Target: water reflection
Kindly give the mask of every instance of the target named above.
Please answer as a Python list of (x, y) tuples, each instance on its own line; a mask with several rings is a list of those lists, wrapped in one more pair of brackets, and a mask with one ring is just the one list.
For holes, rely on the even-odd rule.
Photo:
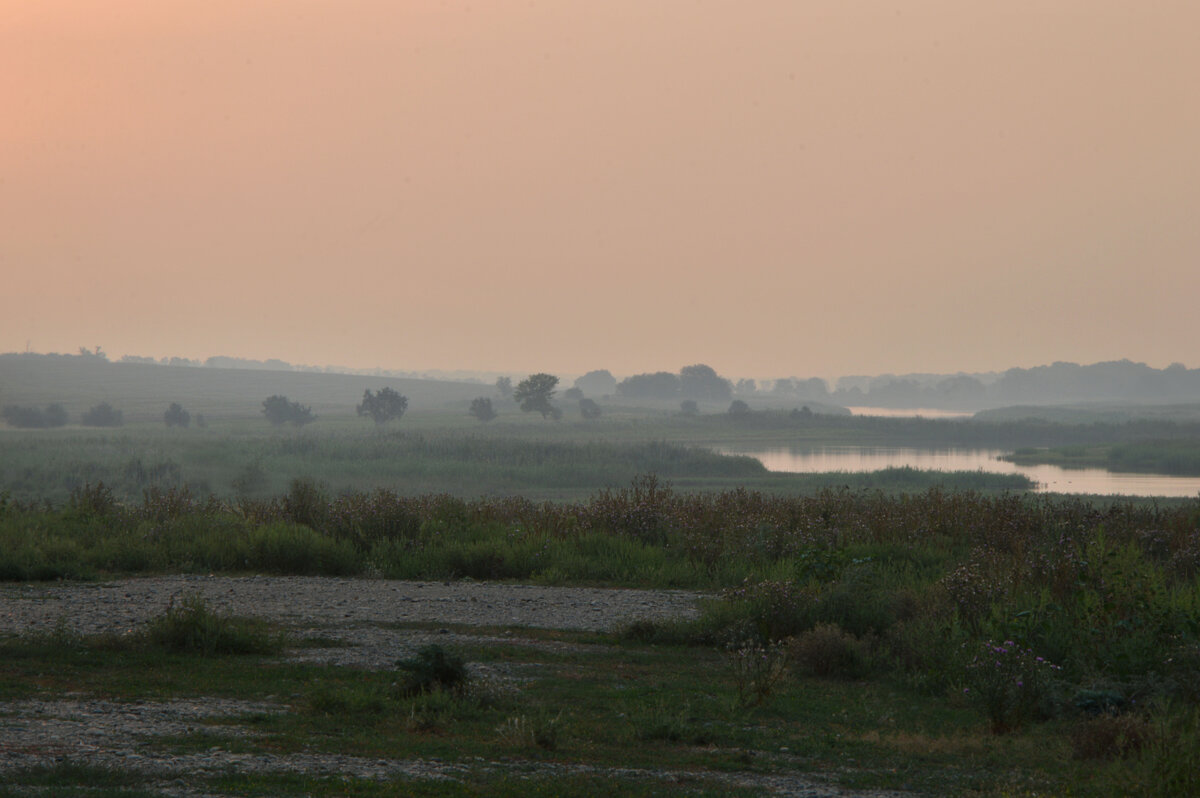
[(901, 409), (865, 406), (848, 406), (846, 409), (856, 416), (866, 416), (896, 418), (914, 418), (918, 417), (931, 419), (946, 418), (969, 418), (973, 416), (973, 412), (943, 410), (927, 408), (905, 408)]
[(1023, 474), (1038, 483), (1037, 492), (1109, 495), (1193, 497), (1200, 493), (1200, 477), (1184, 477), (1156, 474), (1117, 473), (1098, 469), (1067, 469), (1051, 465), (1021, 466), (998, 459), (1005, 450), (927, 449), (847, 446), (812, 449), (773, 448), (769, 449), (724, 449), (722, 453), (748, 455), (758, 459), (771, 471), (797, 473), (849, 472), (870, 472), (892, 467), (910, 467), (924, 470), (947, 471), (983, 471), (992, 473)]

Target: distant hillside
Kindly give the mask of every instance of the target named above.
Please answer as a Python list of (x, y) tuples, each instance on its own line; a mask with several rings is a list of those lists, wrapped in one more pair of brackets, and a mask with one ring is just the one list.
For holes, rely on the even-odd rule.
[(44, 406), (50, 403), (62, 403), (73, 420), (98, 402), (108, 402), (122, 411), (126, 422), (161, 420), (164, 409), (172, 402), (181, 402), (189, 411), (211, 417), (260, 417), (263, 399), (276, 393), (310, 406), (316, 414), (353, 412), (365, 389), (377, 390), (388, 385), (409, 398), (409, 410), (434, 409), (462, 403), (491, 391), (489, 387), (474, 383), (303, 372), (161, 365), (122, 362), (111, 363), (99, 357), (67, 355), (5, 354), (0, 355), (0, 405)]

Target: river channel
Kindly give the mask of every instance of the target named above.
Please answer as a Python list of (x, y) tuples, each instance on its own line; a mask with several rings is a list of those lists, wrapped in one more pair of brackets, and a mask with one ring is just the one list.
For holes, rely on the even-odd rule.
[(1200, 494), (1200, 478), (1153, 474), (1111, 472), (1101, 469), (1067, 469), (1051, 465), (1018, 465), (999, 459), (1006, 451), (989, 449), (931, 449), (839, 446), (808, 449), (775, 448), (761, 449), (721, 449), (722, 453), (752, 456), (761, 461), (769, 471), (795, 473), (868, 472), (897, 467), (939, 471), (980, 471), (1009, 474), (1023, 474), (1038, 484), (1036, 491), (1073, 494), (1180, 497), (1194, 497)]

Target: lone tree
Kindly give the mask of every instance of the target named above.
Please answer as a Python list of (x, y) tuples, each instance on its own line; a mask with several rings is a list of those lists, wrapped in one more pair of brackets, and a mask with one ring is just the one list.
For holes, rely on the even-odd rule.
[(178, 403), (172, 403), (164, 413), (164, 421), (167, 427), (177, 427), (185, 428), (189, 426), (191, 421), (191, 415)]
[(297, 402), (290, 402), (286, 396), (274, 395), (263, 401), (263, 414), (274, 426), (279, 426), (285, 423), (291, 423), (296, 426), (302, 426), (315, 420), (310, 407), (304, 406)]
[(743, 400), (737, 399), (731, 403), (727, 411), (730, 416), (747, 416), (750, 412), (749, 406)]
[(485, 423), (494, 419), (497, 415), (490, 398), (484, 397), (479, 397), (471, 401), (469, 411), (470, 415), (474, 417), (478, 420)]
[(546, 373), (538, 373), (530, 376), (518, 384), (513, 395), (514, 400), (519, 403), (522, 412), (539, 412), (545, 418), (551, 417), (558, 419), (561, 415), (561, 411), (552, 405), (551, 401), (556, 391), (556, 387), (559, 381), (557, 377)]
[(496, 390), (500, 398), (505, 399), (513, 398), (513, 386), (511, 378), (506, 376), (502, 376), (497, 378), (495, 385)]
[(356, 411), (359, 416), (370, 416), (377, 425), (399, 418), (403, 415), (407, 408), (408, 398), (389, 387), (384, 387), (374, 394), (368, 389), (364, 391), (362, 403), (357, 406)]

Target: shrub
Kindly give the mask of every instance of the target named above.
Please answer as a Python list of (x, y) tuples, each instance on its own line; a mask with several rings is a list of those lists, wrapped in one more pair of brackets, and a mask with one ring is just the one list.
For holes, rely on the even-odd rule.
[(200, 595), (185, 596), (177, 606), (173, 598), (164, 614), (151, 622), (145, 632), (148, 642), (172, 652), (197, 654), (204, 656), (227, 654), (268, 654), (278, 652), (284, 644), (281, 636), (271, 634), (266, 623), (256, 619), (239, 618), (214, 612)]
[(396, 666), (407, 674), (399, 689), (403, 696), (412, 696), (439, 690), (458, 691), (464, 688), (467, 684), (469, 676), (464, 661), (437, 644), (431, 644), (418, 650), (414, 657), (397, 661)]
[(164, 422), (167, 427), (176, 427), (187, 428), (191, 422), (191, 415), (178, 403), (172, 403), (164, 413)]
[(981, 708), (989, 719), (993, 733), (1000, 734), (1018, 729), (1028, 720), (1048, 714), (1045, 704), (1049, 698), (1051, 681), (1060, 667), (1007, 639), (1001, 645), (990, 641), (984, 643), (966, 668), (967, 686), (964, 691), (969, 700)]
[(41, 428), (60, 427), (66, 425), (68, 418), (67, 410), (60, 404), (54, 403), (49, 405), (43, 410), (33, 407), (10, 405), (4, 407), (0, 414), (9, 426), (20, 428)]
[(1152, 729), (1144, 717), (1132, 714), (1105, 714), (1081, 720), (1072, 730), (1070, 735), (1073, 757), (1078, 759), (1107, 761), (1127, 757), (1142, 750), (1151, 739)]
[(312, 412), (311, 408), (288, 400), (287, 396), (273, 395), (262, 401), (262, 412), (271, 424), (279, 426), (285, 423), (291, 423), (296, 426), (303, 426), (317, 419)]
[(582, 418), (586, 420), (590, 420), (598, 418), (602, 415), (602, 411), (599, 405), (593, 400), (589, 398), (583, 398), (579, 400), (579, 407)]
[(491, 399), (486, 397), (479, 397), (472, 400), (469, 409), (469, 414), (481, 422), (488, 422), (496, 418), (497, 414), (493, 406)]
[(81, 422), (84, 426), (99, 427), (117, 427), (123, 425), (123, 416), (122, 411), (115, 409), (106, 401), (92, 407), (82, 415)]
[(389, 387), (384, 387), (374, 394), (368, 388), (364, 392), (362, 403), (357, 406), (356, 413), (360, 416), (369, 416), (378, 426), (394, 419), (399, 419), (408, 408), (408, 398)]
[(788, 655), (791, 660), (812, 675), (828, 678), (857, 679), (866, 676), (869, 670), (869, 650), (866, 643), (833, 624), (820, 624), (790, 640), (788, 644)]
[(751, 642), (739, 645), (732, 644), (727, 647), (727, 663), (736, 688), (739, 706), (744, 707), (761, 705), (772, 694), (775, 687), (787, 674), (787, 654), (782, 644), (756, 645)]

